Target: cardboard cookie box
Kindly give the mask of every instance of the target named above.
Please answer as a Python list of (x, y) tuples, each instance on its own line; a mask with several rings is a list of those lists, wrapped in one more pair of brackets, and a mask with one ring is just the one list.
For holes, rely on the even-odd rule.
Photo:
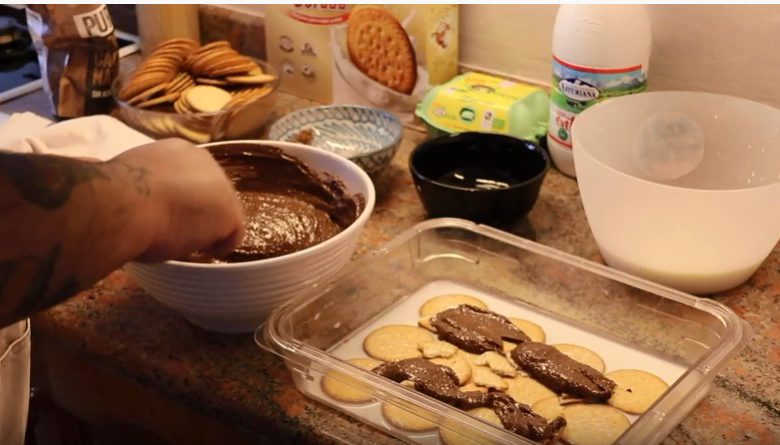
[(268, 5), (266, 16), (267, 48), (269, 62), (281, 71), (281, 90), (324, 103), (339, 103), (362, 104), (392, 111), (407, 122), (413, 119), (415, 108), (431, 86), (445, 83), (457, 74), (458, 40), (458, 5), (315, 5)]

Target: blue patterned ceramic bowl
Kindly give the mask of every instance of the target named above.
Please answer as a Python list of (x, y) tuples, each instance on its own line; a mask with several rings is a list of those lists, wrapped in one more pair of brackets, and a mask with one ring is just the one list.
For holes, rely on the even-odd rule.
[(269, 139), (291, 142), (302, 142), (341, 155), (355, 162), (371, 176), (375, 177), (390, 163), (402, 139), (403, 127), (397, 118), (390, 113), (374, 108), (352, 105), (334, 105), (304, 109), (290, 113), (273, 123), (269, 131)]

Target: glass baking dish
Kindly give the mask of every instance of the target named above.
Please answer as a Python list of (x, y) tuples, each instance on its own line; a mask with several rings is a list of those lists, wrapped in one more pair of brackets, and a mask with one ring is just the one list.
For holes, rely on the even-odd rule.
[[(416, 325), (417, 319), (408, 308), (439, 292), (464, 290), (483, 296), (504, 309), (500, 313), (513, 308), (544, 327), (550, 338), (582, 344), (601, 354), (607, 363), (617, 363), (657, 373), (671, 385), (668, 391), (642, 416), (629, 416), (632, 425), (615, 444), (659, 444), (706, 394), (717, 372), (747, 344), (751, 334), (749, 326), (724, 305), (708, 299), (694, 297), (492, 228), (462, 220), (445, 218), (424, 221), (401, 234), (386, 246), (351, 264), (332, 281), (313, 287), (311, 291), (278, 307), (254, 336), (259, 346), (282, 357), (297, 387), (305, 394), (404, 440), (431, 445), (441, 443), (437, 431), (409, 432), (395, 427), (382, 419), (380, 405), (389, 403), (435, 424), (439, 431), (447, 430), (464, 443), (508, 444), (534, 443), (504, 429), (346, 362), (366, 333), (385, 320)], [(355, 405), (332, 400), (319, 388), (323, 374), (337, 371), (336, 380), (370, 394), (375, 401)]]

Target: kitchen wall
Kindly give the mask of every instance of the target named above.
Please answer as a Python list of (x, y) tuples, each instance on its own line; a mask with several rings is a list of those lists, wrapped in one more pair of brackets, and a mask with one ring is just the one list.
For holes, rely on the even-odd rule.
[[(651, 90), (701, 90), (740, 96), (780, 107), (780, 51), (777, 46), (780, 35), (780, 5), (650, 5), (653, 33), (653, 47), (650, 65), (649, 84)], [(464, 68), (477, 68), (521, 78), (538, 83), (549, 84), (550, 71), (551, 33), (557, 5), (461, 5), (460, 57)], [(262, 16), (262, 5), (230, 5), (230, 7)]]

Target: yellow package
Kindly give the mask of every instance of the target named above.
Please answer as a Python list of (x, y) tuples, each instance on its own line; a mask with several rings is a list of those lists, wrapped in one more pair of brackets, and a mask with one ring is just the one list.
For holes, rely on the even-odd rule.
[(546, 132), (549, 109), (549, 98), (544, 90), (535, 86), (475, 72), (469, 72), (455, 78), (443, 85), (432, 88), (417, 109), (416, 114), (434, 130), (445, 133), (456, 133), (472, 131), (502, 133), (537, 142)]
[(448, 81), (457, 74), (458, 36), (458, 5), (267, 5), (266, 10), (266, 42), (269, 61), (281, 71), (281, 90), (324, 103), (340, 103), (361, 104), (387, 109), (408, 120), (412, 119), (416, 105), (423, 99), (430, 87)]

